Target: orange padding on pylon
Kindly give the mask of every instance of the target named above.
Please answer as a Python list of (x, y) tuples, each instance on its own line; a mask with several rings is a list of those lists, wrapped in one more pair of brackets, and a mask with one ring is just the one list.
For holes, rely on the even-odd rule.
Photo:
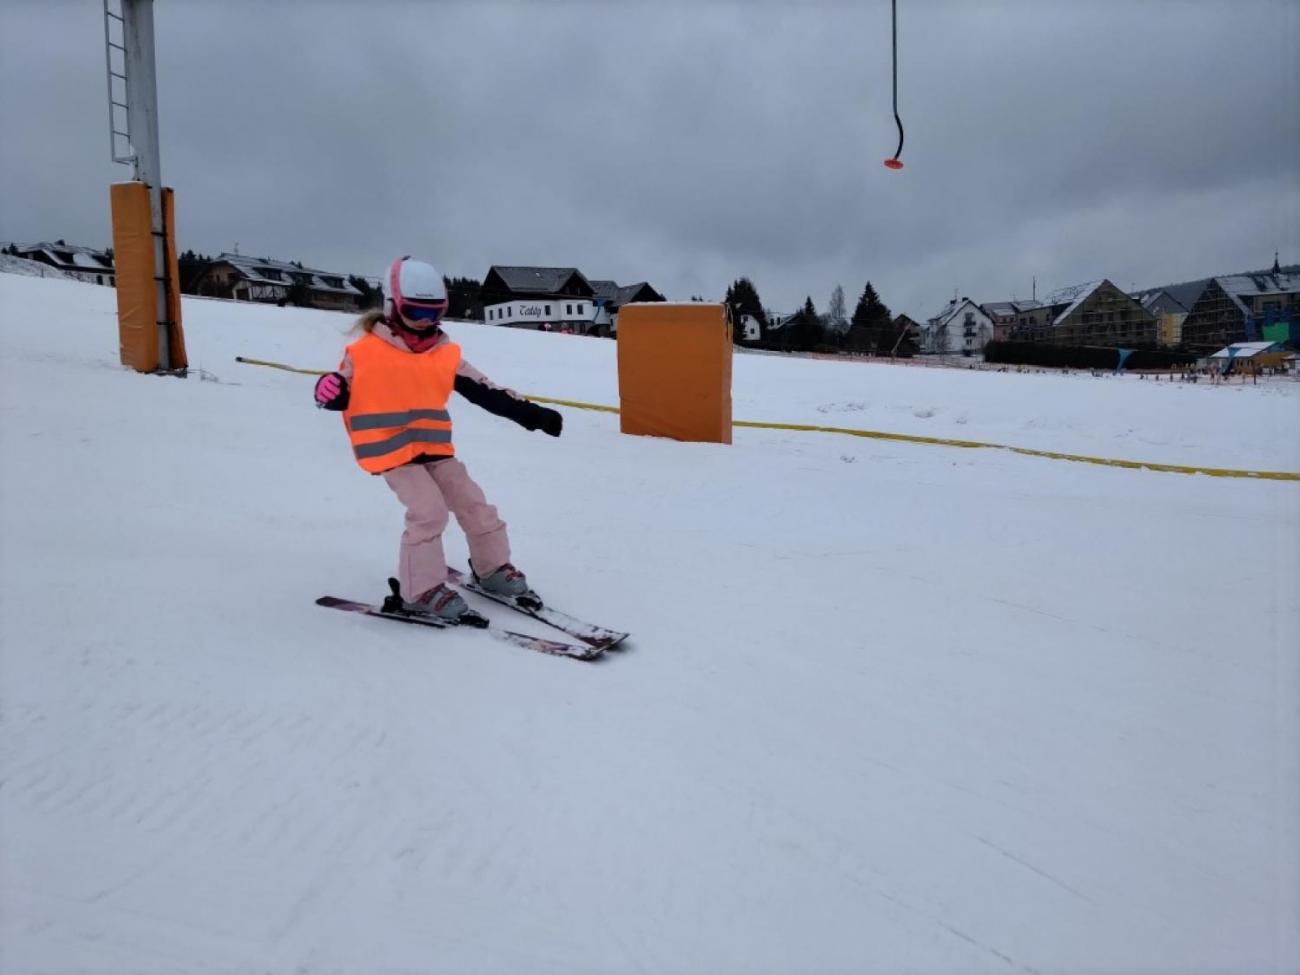
[[(119, 327), (120, 359), (123, 364), (142, 372), (156, 372), (160, 363), (155, 256), (148, 188), (142, 181), (114, 183), (111, 188), (114, 257)], [(184, 368), (186, 360), (180, 314), (179, 279), (175, 246), (174, 201), (171, 189), (163, 189), (165, 250), (168, 267), (167, 312), (171, 368)]]
[(167, 268), (167, 285), (170, 357), (172, 369), (185, 369), (188, 365), (182, 322), (180, 279), (178, 262), (174, 191), (169, 187), (162, 190)]
[(684, 441), (731, 444), (732, 440), (732, 332), (728, 306), (721, 304), (636, 303), (624, 306), (618, 316), (618, 364), (621, 432), (628, 434), (662, 436)]

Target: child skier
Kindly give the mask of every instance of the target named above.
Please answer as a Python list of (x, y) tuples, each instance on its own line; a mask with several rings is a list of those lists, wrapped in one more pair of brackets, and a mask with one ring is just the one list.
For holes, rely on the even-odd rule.
[(427, 263), (403, 257), (393, 261), (384, 282), (386, 297), (383, 311), (369, 312), (357, 322), (364, 335), (348, 346), (338, 371), (322, 377), (314, 387), (317, 407), (341, 411), (357, 462), (369, 473), (381, 475), (406, 508), (405, 528), (401, 541), (398, 575), (406, 611), (456, 620), (469, 608), (458, 592), (448, 585), (442, 535), (452, 513), (467, 536), (472, 571), (480, 587), (507, 597), (533, 597), (524, 575), (511, 564), (506, 526), (455, 454), (447, 405), (453, 390), (487, 411), (557, 438), (562, 432), (562, 415), (494, 385), (461, 357), (461, 350), (439, 327), (449, 303), (442, 274)]

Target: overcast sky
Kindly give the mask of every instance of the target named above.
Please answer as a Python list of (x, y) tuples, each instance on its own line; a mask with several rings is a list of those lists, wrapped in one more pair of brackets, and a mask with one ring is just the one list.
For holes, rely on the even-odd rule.
[[(890, 100), (890, 0), (843, 2), (599, 2), (357, 2), (157, 0), (155, 7), (163, 179), (176, 189), (180, 246), (208, 253), (233, 250), (373, 277), (397, 253), (421, 255), (450, 275), (483, 276), (491, 264), (576, 266), (589, 277), (648, 281), (672, 299), (719, 298), (736, 276), (750, 276), (767, 305), (786, 312), (810, 295), (821, 310), (838, 282), (852, 303), (869, 279), (893, 311), (928, 317), (955, 291), (983, 302), (1025, 296), (1100, 277), (1140, 287), (1212, 275), (1300, 261), (1300, 0), (899, 0), (899, 106), (906, 132), (902, 172), (882, 167), (897, 141)], [(0, 240), (111, 243), (107, 184), (131, 175), (109, 161), (102, 0), (4, 0), (0, 5)]]

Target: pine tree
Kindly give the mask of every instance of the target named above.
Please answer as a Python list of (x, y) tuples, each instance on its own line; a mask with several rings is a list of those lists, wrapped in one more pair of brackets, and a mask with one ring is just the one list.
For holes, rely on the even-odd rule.
[(382, 303), (382, 299), (379, 289), (371, 284), (363, 277), (356, 275), (349, 275), (347, 279), (349, 283), (361, 293), (361, 309), (370, 309), (379, 307)]
[(448, 317), (458, 319), (482, 320), (484, 316), (483, 306), (482, 283), (476, 279), (465, 277), (444, 278), (449, 300)]
[(890, 311), (883, 303), (871, 283), (867, 282), (862, 295), (859, 299), (852, 320), (852, 328), (858, 331), (856, 346), (866, 349), (874, 349), (881, 354), (887, 354), (891, 351), (893, 343), (892, 317)]
[(801, 350), (810, 351), (816, 348), (821, 342), (823, 330), (820, 319), (810, 296), (808, 296), (799, 314), (799, 321), (797, 327), (796, 345)]
[(209, 261), (208, 259), (197, 254), (192, 249), (188, 249), (178, 257), (178, 271), (180, 279), (180, 289), (182, 294), (195, 295), (199, 294), (199, 280)]

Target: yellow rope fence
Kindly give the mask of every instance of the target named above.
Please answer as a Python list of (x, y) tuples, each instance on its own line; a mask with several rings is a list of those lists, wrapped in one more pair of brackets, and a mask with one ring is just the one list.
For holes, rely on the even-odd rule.
[[(734, 427), (834, 434), (870, 439), (972, 449), (998, 449), (1029, 456), (1080, 463), (1182, 474), (1199, 474), (1208, 476), (1287, 481), (1300, 481), (1300, 473), (1285, 471), (1264, 471), (1168, 464), (1072, 454), (993, 443), (826, 426), (737, 420), (732, 423)], [(531, 395), (529, 399), (542, 403), (617, 414), (619, 407)], [(325, 375), (328, 371), (299, 368), (280, 363), (239, 356), (237, 362), (308, 375)]]

